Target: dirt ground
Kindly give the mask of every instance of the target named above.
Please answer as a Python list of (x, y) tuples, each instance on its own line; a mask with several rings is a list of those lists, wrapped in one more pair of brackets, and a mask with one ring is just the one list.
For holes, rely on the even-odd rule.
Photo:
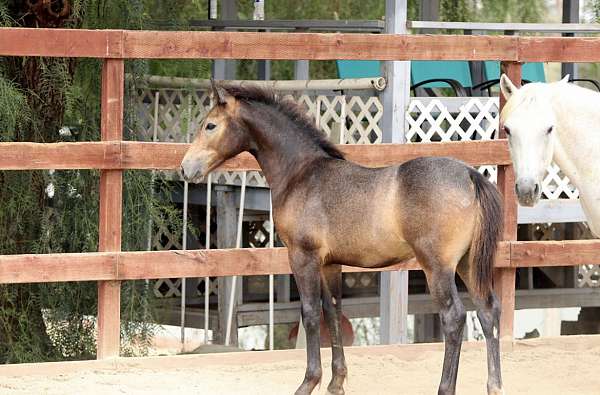
[[(256, 394), (264, 395), (293, 393), (304, 374), (305, 355), (303, 349), (271, 352), (251, 352), (120, 359), (111, 361), (94, 361), (4, 366), (0, 367), (0, 394), (178, 394)], [(502, 357), (505, 394), (542, 394), (579, 395), (600, 393), (600, 336), (574, 336), (539, 340), (520, 341), (505, 347)], [(349, 379), (346, 385), (346, 394), (436, 394), (442, 359), (442, 348), (438, 345), (411, 345), (403, 346), (352, 347), (347, 349)], [(485, 352), (479, 343), (466, 343), (462, 352), (457, 392), (461, 394), (484, 394), (486, 378)], [(330, 375), (329, 350), (323, 350), (324, 371), (323, 384), (315, 393), (324, 395)]]

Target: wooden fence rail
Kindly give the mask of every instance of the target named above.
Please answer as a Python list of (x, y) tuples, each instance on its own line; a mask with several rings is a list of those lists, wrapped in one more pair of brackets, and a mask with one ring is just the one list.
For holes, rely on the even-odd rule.
[[(542, 61), (569, 62), (600, 62), (600, 38), (548, 38), (536, 37), (358, 34), (202, 32), (162, 32), (142, 31), (0, 28), (0, 56), (32, 56), (91, 57), (103, 59), (102, 90), (101, 142), (44, 144), (28, 143), (0, 143), (0, 170), (67, 169), (100, 169), (100, 210), (99, 253), (0, 256), (0, 283), (98, 280), (98, 358), (119, 356), (119, 314), (120, 284), (121, 280), (169, 277), (190, 277), (290, 273), (285, 248), (264, 249), (140, 252), (121, 252), (122, 176), (123, 169), (177, 169), (187, 146), (182, 144), (122, 142), (123, 118), (124, 60), (129, 58), (334, 60), (339, 59), (415, 60), (499, 60), (504, 71), (517, 83), (521, 78), (521, 62)], [(498, 164), (498, 187), (503, 195), (505, 209), (503, 241), (497, 257), (495, 281), (504, 312), (500, 330), (502, 338), (512, 338), (516, 268), (549, 265), (577, 265), (600, 260), (600, 241), (552, 242), (516, 242), (516, 201), (514, 195), (514, 180), (506, 140), (404, 145), (342, 146), (349, 159), (367, 166), (383, 166), (408, 160), (420, 156), (451, 156), (473, 164)], [(250, 155), (242, 154), (222, 165), (225, 170), (258, 170), (258, 165)], [(384, 270), (419, 269), (414, 259)], [(346, 271), (359, 270), (345, 267)]]
[(225, 32), (189, 31), (184, 32), (111, 30), (0, 28), (0, 56), (36, 56), (118, 58), (209, 59), (333, 60), (342, 59), (411, 60), (495, 60), (519, 62), (547, 61), (556, 62), (597, 62), (600, 51), (600, 39), (596, 37), (552, 37), (423, 35), (303, 33)]
[[(286, 248), (248, 248), (246, 249), (216, 249), (210, 250), (119, 252), (8, 255), (0, 255), (0, 283), (28, 283), (45, 282), (127, 280), (176, 277), (214, 277), (240, 275), (290, 274), (291, 270), (288, 261)], [(513, 269), (519, 267), (570, 266), (600, 262), (600, 240), (578, 240), (574, 241), (543, 241), (523, 242), (509, 241), (501, 242), (495, 265), (496, 269)], [(399, 270), (420, 270), (418, 263), (413, 259), (384, 268), (369, 269), (343, 266), (344, 272), (390, 271)]]
[[(166, 170), (179, 169), (182, 158), (190, 145), (181, 143), (161, 143), (122, 141), (104, 141), (102, 142), (56, 143), (32, 143), (20, 142), (0, 143), (0, 170), (72, 169), (159, 169)], [(422, 156), (450, 156), (474, 165), (494, 164), (509, 165), (510, 159), (506, 140), (489, 140), (487, 141), (407, 144), (347, 145), (338, 145), (339, 149), (346, 154), (348, 159), (368, 167), (380, 167), (399, 163)], [(221, 165), (221, 170), (235, 171), (252, 170), (260, 170), (258, 163), (249, 153), (243, 153)]]

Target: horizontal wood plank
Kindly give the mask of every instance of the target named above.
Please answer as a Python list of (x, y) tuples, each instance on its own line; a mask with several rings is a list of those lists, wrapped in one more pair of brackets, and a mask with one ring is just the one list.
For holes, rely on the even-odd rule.
[[(337, 145), (346, 155), (347, 159), (365, 166), (374, 167), (387, 166), (404, 162), (421, 156), (441, 156), (452, 157), (466, 162), (472, 165), (494, 164), (503, 165), (511, 164), (508, 148), (506, 140), (495, 140), (491, 141), (470, 141), (439, 143), (394, 144), (385, 144), (367, 145), (359, 144)], [(188, 147), (188, 144), (172, 143), (123, 142), (122, 151), (122, 166), (126, 168), (149, 169), (178, 169)], [(260, 170), (258, 164), (250, 154), (244, 153), (222, 164), (221, 170)]]
[[(247, 275), (290, 274), (291, 270), (288, 261), (286, 248), (246, 248), (244, 249), (223, 249), (174, 251), (78, 253), (54, 254), (0, 255), (0, 283), (62, 282), (67, 281), (121, 280), (157, 278), (192, 277)], [(420, 266), (413, 258), (387, 267), (370, 269), (344, 266), (342, 271), (351, 272), (410, 270), (420, 270)], [(509, 267), (509, 244), (501, 243), (496, 262), (496, 266)]]
[(311, 60), (362, 59), (389, 60), (464, 60), (518, 60), (518, 38), (507, 36), (461, 36), (461, 40), (449, 35), (418, 35), (314, 33), (214, 32), (178, 32), (126, 31), (124, 37), (124, 58), (183, 58), (226, 59), (260, 59), (283, 60), (305, 59)]
[(409, 60), (475, 60), (593, 62), (600, 61), (600, 37), (527, 37), (505, 36), (439, 35), (404, 35), (349, 33), (281, 33), (249, 32), (95, 30), (77, 29), (0, 28), (0, 56), (40, 56), (118, 58), (258, 59), (297, 59), (320, 60), (348, 59)]
[(600, 263), (600, 240), (571, 240), (567, 241), (528, 241), (512, 242), (511, 249), (510, 263), (512, 267), (528, 267), (551, 266), (574, 266), (584, 264), (596, 264)]
[(93, 142), (71, 143), (31, 143), (27, 142), (9, 143), (0, 143), (0, 170), (25, 170), (48, 169), (120, 169), (121, 153), (121, 142)]
[(36, 56), (69, 57), (116, 58), (122, 57), (123, 47), (123, 30), (97, 30), (75, 29), (29, 28), (0, 28), (0, 56)]
[(519, 62), (526, 62), (596, 62), (600, 61), (600, 39), (597, 37), (579, 37), (575, 38), (559, 37), (521, 37), (519, 40)]
[[(125, 141), (121, 142), (102, 142), (60, 143), (0, 143), (0, 170), (67, 169), (178, 169), (189, 145), (178, 143), (158, 143)], [(378, 167), (401, 163), (422, 156), (441, 156), (452, 157), (474, 165), (491, 164), (507, 165), (511, 163), (507, 145), (505, 140), (473, 141), (438, 143), (355, 145), (339, 145), (340, 149), (346, 154), (348, 159), (368, 167)], [(258, 164), (250, 154), (244, 152), (220, 166), (220, 170), (260, 170)]]
[(105, 280), (117, 278), (117, 269), (118, 255), (114, 253), (70, 253), (68, 254), (38, 254), (16, 255), (0, 255), (0, 283), (24, 283), (78, 281)]

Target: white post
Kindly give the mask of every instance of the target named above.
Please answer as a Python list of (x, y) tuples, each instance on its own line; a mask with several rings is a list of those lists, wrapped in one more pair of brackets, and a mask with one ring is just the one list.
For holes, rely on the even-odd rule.
[[(227, 319), (225, 339), (225, 346), (229, 346), (230, 344), (233, 317), (235, 304), (237, 300), (236, 294), (237, 292), (237, 280), (238, 276), (232, 276), (232, 280), (230, 294)], [(237, 227), (236, 240), (236, 244), (235, 248), (238, 249), (242, 247), (242, 238), (243, 220), (246, 188), (247, 184), (247, 171), (242, 172), (242, 179), (240, 199)], [(235, 329), (237, 333), (237, 326)]]
[[(210, 249), (211, 237), (211, 199), (212, 173), (209, 172), (206, 185), (207, 187), (206, 203), (205, 236), (205, 248), (206, 250)], [(204, 343), (208, 345), (209, 339), (208, 333), (209, 329), (210, 309), (209, 303), (210, 301), (210, 277), (206, 276), (204, 279), (205, 288), (204, 303)]]
[[(184, 276), (181, 280), (180, 315), (180, 337), (182, 349), (182, 352), (185, 352), (185, 321), (187, 290), (187, 282)], [(187, 238), (188, 216), (188, 207), (189, 185), (187, 181), (184, 181), (183, 212), (182, 250), (187, 250)], [(192, 98), (190, 93), (188, 96), (188, 116), (186, 132), (186, 143), (190, 144), (190, 136), (192, 124), (192, 106), (191, 102)]]
[[(408, 271), (381, 272), (380, 291), (380, 344), (407, 343), (407, 311), (408, 289)], [(382, 100), (384, 108), (384, 113), (382, 121), (383, 137), (383, 142), (390, 143), (405, 143), (405, 114), (408, 104), (410, 89), (410, 61), (383, 62), (384, 75), (387, 81), (387, 86), (382, 95)], [(386, 0), (386, 33), (402, 34), (406, 32), (407, 6), (407, 0)]]
[[(269, 350), (274, 350), (274, 275), (270, 273), (269, 278)], [(269, 235), (269, 239), (268, 248), (274, 248), (274, 240), (275, 236), (274, 225), (273, 212), (272, 195), (270, 191), (269, 212), (269, 220), (270, 226)]]

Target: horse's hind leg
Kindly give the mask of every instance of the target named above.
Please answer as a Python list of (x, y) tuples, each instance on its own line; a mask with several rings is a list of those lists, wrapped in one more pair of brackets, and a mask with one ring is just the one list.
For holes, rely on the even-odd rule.
[(418, 254), (418, 259), (424, 269), (430, 291), (440, 310), (439, 314), (443, 331), (445, 336), (445, 351), (442, 375), (438, 394), (445, 395), (455, 394), (456, 384), (463, 333), (466, 317), (466, 312), (458, 294), (455, 282), (455, 265), (446, 264), (431, 254)]
[(329, 330), (332, 348), (332, 378), (327, 389), (329, 394), (340, 395), (344, 394), (343, 384), (347, 375), (347, 371), (343, 348), (341, 325), (342, 304), (342, 287), (341, 266), (336, 264), (329, 264), (321, 268), (321, 292), (324, 314)]
[(468, 257), (464, 256), (457, 267), (457, 271), (470, 292), (471, 297), (477, 309), (477, 315), (483, 330), (486, 341), (488, 370), (488, 376), (487, 389), (489, 395), (498, 395), (503, 394), (501, 372), (499, 345), (499, 325), (501, 309), (500, 304), (493, 290), (488, 290), (487, 295), (483, 297), (474, 292), (475, 289), (468, 264)]
[(307, 367), (304, 380), (300, 386), (296, 391), (296, 395), (309, 395), (321, 380), (322, 372), (320, 353), (320, 315), (321, 311), (320, 296), (320, 262), (319, 258), (314, 251), (307, 251), (300, 249), (294, 249), (290, 248), (289, 253), (290, 262), (295, 281), (300, 294), (302, 321), (305, 329), (307, 342)]

